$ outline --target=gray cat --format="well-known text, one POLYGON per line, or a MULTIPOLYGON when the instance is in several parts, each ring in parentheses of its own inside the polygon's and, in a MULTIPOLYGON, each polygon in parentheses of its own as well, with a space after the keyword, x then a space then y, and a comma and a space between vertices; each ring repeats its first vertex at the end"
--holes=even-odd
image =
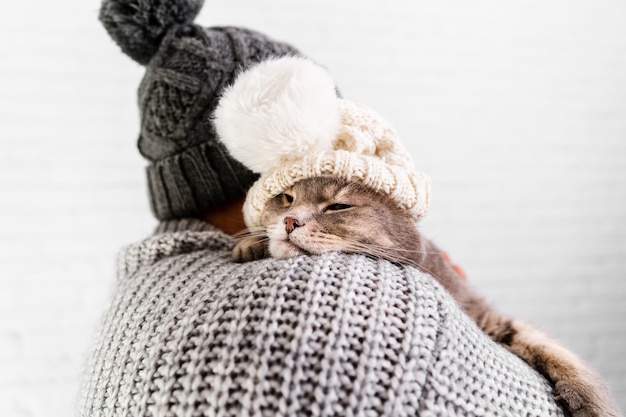
POLYGON ((521 321, 505 317, 493 309, 453 268, 438 248, 419 233, 416 222, 408 212, 400 209, 385 195, 376 192, 360 184, 331 177, 319 177, 303 180, 268 202, 262 213, 261 228, 249 231, 247 236, 241 239, 233 250, 233 259, 241 263, 271 256, 281 259, 307 254, 313 255, 333 251, 363 254, 414 267, 432 275, 451 293, 462 308, 488 336, 524 360, 553 383, 557 400, 575 417, 617 416, 621 415, 605 384, 584 362, 541 331, 521 321))

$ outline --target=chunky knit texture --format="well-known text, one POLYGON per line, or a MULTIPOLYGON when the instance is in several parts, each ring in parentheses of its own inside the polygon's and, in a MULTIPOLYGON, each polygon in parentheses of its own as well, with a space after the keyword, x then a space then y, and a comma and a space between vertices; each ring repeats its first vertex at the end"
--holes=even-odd
POLYGON ((312 257, 300 257, 282 261, 271 259, 239 265, 229 260, 234 240, 202 222, 182 220, 162 224, 157 235, 124 249, 119 258, 119 275, 110 307, 106 313, 93 355, 82 397, 82 416, 149 416, 154 417, 217 416, 564 416, 553 400, 550 385, 532 369, 486 337, 456 305, 448 294, 429 276, 414 269, 355 255, 333 253, 312 257))

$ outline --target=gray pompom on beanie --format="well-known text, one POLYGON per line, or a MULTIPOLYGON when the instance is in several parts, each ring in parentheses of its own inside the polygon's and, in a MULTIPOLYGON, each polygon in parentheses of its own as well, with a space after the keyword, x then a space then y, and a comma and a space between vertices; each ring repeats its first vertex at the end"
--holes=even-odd
POLYGON ((204 28, 192 22, 203 5, 203 0, 103 0, 99 18, 110 35, 126 54, 139 63, 146 66, 146 73, 139 87, 139 98, 141 128, 138 145, 141 154, 150 161, 147 171, 151 207, 156 217, 161 220, 192 216, 226 201, 244 195, 256 179, 256 175, 230 156, 218 138, 211 120, 221 94, 240 71, 267 58, 288 55, 300 55, 296 49, 285 43, 275 41, 258 32, 239 27, 216 27, 204 28))

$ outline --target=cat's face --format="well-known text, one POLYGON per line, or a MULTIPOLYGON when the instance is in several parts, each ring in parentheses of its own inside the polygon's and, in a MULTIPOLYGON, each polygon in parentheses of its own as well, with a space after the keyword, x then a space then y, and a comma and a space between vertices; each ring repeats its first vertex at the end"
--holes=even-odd
POLYGON ((396 248, 418 243, 416 223, 408 213, 397 208, 387 196, 375 192, 360 184, 330 177, 319 177, 300 181, 292 187, 268 202, 262 214, 261 221, 269 238, 269 249, 272 256, 280 259, 305 254, 319 254, 331 251, 340 251, 350 253, 363 253, 392 260, 398 260, 396 248))

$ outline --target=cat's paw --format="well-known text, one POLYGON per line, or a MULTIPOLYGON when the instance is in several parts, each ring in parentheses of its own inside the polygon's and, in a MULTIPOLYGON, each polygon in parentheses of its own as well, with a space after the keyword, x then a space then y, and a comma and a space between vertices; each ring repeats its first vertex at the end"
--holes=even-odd
POLYGON ((591 387, 587 388, 579 386, 575 386, 565 381, 558 381, 555 385, 555 399, 565 407, 572 417, 619 417, 621 414, 608 392, 604 392, 604 387, 591 387))
POLYGON ((236 262, 242 263, 262 259, 269 256, 269 251, 265 242, 255 237, 248 237, 242 239, 237 243, 232 252, 232 259, 236 262))

